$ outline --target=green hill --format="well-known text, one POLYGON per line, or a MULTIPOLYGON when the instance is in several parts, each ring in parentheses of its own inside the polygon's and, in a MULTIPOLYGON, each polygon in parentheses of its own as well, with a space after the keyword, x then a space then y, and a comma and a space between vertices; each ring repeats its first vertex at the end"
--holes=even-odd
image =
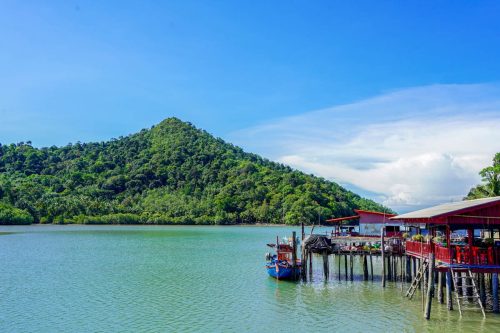
POLYGON ((360 197, 335 183, 294 170, 287 166, 269 161, 245 151, 175 118, 169 118, 148 130, 107 142, 70 144, 64 147, 34 148, 30 142, 6 145, 0 145, 0 223, 6 224, 39 222, 44 223, 89 223, 202 224, 275 223, 297 224, 301 222, 310 223, 317 220, 319 214, 322 220, 335 216, 349 216, 355 208, 381 210, 385 208, 372 201, 360 197))

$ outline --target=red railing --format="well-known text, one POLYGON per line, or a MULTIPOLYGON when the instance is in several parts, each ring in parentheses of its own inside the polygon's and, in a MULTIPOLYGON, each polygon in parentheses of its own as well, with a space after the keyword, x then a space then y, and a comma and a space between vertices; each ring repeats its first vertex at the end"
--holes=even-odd
MULTIPOLYGON (((500 265, 500 248, 490 247, 486 248, 463 246, 452 246, 451 249, 434 244, 434 251, 436 260, 447 263, 456 263, 476 265, 500 265)), ((405 249, 407 254, 412 256, 424 258, 428 256, 431 250, 430 244, 413 241, 406 241, 405 249)))
POLYGON ((405 245, 406 253, 407 253, 413 256, 421 257, 427 257, 430 252, 430 244, 420 242, 412 241, 406 241, 406 247, 405 245))
POLYGON ((450 257, 451 258, 452 258, 452 254, 450 254, 450 249, 445 247, 440 246, 435 244, 435 256, 436 260, 443 262, 450 263, 451 263, 450 257))

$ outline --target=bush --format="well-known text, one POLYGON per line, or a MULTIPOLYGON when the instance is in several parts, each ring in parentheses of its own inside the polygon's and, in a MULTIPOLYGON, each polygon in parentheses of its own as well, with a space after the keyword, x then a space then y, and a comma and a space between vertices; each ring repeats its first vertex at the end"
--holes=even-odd
POLYGON ((9 205, 0 203, 0 224, 5 225, 26 225, 34 223, 34 218, 28 212, 9 205))

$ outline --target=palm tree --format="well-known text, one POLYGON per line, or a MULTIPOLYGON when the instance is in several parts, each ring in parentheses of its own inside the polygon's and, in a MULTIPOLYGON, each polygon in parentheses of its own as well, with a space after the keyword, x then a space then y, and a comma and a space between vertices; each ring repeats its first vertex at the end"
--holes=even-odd
POLYGON ((500 196, 500 153, 496 153, 493 161, 493 165, 487 167, 480 171, 479 175, 480 174, 482 178, 483 184, 478 185, 470 190, 466 198, 467 199, 474 199, 488 197, 500 196))

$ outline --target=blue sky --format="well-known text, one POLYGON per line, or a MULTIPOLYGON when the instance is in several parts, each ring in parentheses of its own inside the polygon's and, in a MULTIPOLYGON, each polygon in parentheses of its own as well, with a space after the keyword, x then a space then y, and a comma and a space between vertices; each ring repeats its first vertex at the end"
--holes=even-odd
MULTIPOLYGON (((61 145, 77 141, 99 141, 135 132, 171 116, 176 116, 251 151, 337 181, 399 209, 459 198, 461 191, 478 181, 477 170, 491 160, 492 153, 500 150, 492 127, 498 119, 498 85, 500 74, 500 3, 496 1, 293 1, 188 1, 166 2, 124 1, 7 1, 0 2, 0 143, 30 140, 37 146, 61 145), (338 164, 354 170, 372 170, 394 167, 394 162, 409 163, 412 157, 414 165, 431 160, 461 168, 449 184, 463 184, 452 192, 441 193, 432 200, 424 200, 433 188, 412 194, 413 184, 399 184, 404 190, 383 190, 391 185, 385 182, 373 187, 357 180, 366 177, 385 178, 383 174, 353 175, 340 170, 338 164), (363 145, 354 145, 367 139, 360 134, 367 128, 384 128, 385 133, 399 131, 402 125, 434 124, 437 128, 411 134, 399 133, 399 139, 414 146, 404 146, 390 135, 373 137, 363 145), (449 131, 474 128, 465 138, 471 143, 465 151, 440 135, 426 151, 414 150, 415 146, 424 146, 425 139, 443 132, 443 128, 449 131), (322 153, 350 145, 355 152, 343 155, 322 153), (377 153, 377 149, 393 151, 391 156, 377 153), (315 147, 314 152, 304 150, 304 146, 315 147)), ((425 183, 427 173, 422 169, 421 181, 425 183)), ((443 166, 443 175, 450 171, 443 166)))

